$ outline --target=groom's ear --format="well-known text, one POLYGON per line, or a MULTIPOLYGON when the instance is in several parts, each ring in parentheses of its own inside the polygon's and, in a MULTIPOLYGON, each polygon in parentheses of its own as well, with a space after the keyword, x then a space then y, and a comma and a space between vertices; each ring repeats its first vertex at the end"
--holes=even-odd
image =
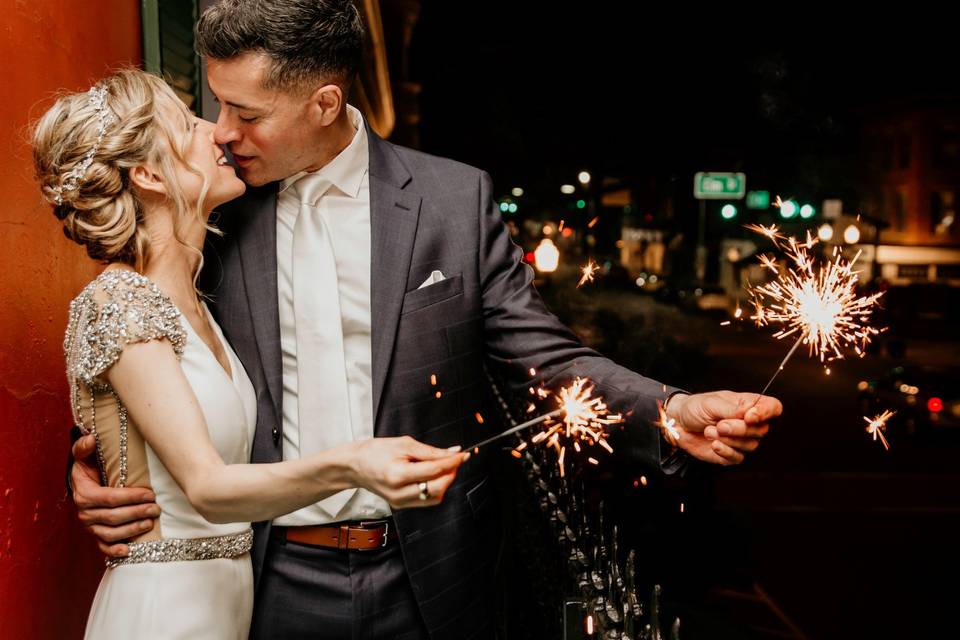
POLYGON ((321 126, 328 126, 334 122, 340 113, 344 106, 343 89, 336 84, 327 84, 318 88, 313 94, 310 99, 321 126))

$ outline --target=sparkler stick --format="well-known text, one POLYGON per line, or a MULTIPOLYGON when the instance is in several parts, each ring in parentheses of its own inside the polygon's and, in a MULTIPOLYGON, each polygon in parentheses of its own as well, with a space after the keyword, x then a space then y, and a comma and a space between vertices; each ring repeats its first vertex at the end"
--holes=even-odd
POLYGON ((498 440, 513 434, 535 426, 564 413, 564 409, 560 408, 518 425, 502 432, 496 435, 486 439, 474 445, 469 449, 477 449, 498 440))

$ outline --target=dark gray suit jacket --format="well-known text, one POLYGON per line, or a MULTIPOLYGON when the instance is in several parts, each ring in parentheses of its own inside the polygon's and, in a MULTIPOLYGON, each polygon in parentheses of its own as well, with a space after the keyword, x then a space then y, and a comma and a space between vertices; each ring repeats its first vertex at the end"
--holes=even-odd
MULTIPOLYGON (((387 143, 368 129, 370 167, 373 410, 376 436, 409 435, 437 447, 471 444, 495 432, 496 424, 478 425, 475 416, 487 395, 485 363, 524 394, 530 384, 531 366, 547 386, 557 386, 577 375, 590 377, 611 408, 627 415, 628 438, 618 446, 659 469, 659 433, 651 424, 656 418, 656 402, 676 390, 625 369, 585 347, 545 307, 531 283, 533 270, 521 262, 522 251, 513 244, 494 204, 490 177, 482 170, 387 143), (436 269, 447 279, 421 290, 417 287, 436 269), (443 397, 436 399, 430 376, 435 373, 443 397)), ((282 455, 281 413, 282 381, 276 262, 276 183, 248 190, 244 197, 222 208, 218 223, 225 236, 210 238, 201 285, 213 297, 211 308, 257 389, 258 415, 252 462, 278 462, 282 455)), ((482 452, 462 468, 441 506, 394 513, 407 570, 424 620, 434 638, 492 637, 494 567, 500 528, 487 456, 482 452)), ((255 524, 254 569, 259 577, 270 523, 255 524)))

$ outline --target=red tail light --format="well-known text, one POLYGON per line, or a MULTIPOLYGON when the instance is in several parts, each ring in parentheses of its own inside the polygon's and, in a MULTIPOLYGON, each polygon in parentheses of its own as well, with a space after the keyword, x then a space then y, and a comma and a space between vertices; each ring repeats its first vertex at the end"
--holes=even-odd
POLYGON ((941 399, 936 397, 930 397, 927 403, 927 409, 931 412, 935 413, 939 413, 943 408, 943 403, 941 399))

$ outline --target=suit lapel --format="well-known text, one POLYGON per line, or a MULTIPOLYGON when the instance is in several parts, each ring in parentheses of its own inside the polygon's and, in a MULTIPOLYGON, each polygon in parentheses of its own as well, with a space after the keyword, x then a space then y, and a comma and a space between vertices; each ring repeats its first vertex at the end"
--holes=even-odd
POLYGON ((257 345, 269 391, 279 425, 281 414, 282 384, 282 357, 280 341, 277 276, 276 211, 277 182, 249 191, 243 209, 244 215, 249 216, 248 224, 240 225, 238 243, 246 292, 257 345))
POLYGON ((392 147, 368 128, 370 154, 371 274, 372 365, 374 425, 377 425, 380 405, 390 364, 413 251, 421 203, 421 196, 404 189, 412 178, 392 147))

